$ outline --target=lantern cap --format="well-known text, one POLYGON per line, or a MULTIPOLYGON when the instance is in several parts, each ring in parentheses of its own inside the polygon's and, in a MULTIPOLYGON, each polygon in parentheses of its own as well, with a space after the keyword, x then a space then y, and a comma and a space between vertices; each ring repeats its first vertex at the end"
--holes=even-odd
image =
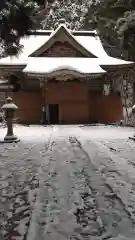
POLYGON ((11 97, 7 97, 6 99, 6 103, 1 107, 3 110, 7 110, 10 109, 15 110, 19 108, 15 105, 17 104, 14 104, 11 97))
POLYGON ((7 103, 11 103, 12 102, 12 98, 11 97, 7 97, 6 100, 7 103))

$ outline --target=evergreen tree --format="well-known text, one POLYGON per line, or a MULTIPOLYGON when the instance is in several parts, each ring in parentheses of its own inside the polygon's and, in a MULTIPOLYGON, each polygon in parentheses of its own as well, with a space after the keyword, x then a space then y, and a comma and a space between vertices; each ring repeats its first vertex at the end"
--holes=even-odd
POLYGON ((0 0, 0 33, 1 53, 4 54, 15 55, 19 53, 21 49, 19 42, 20 37, 23 37, 28 34, 29 30, 33 29, 35 25, 35 17, 40 9, 45 7, 45 0, 0 0))
POLYGON ((92 0, 57 0, 52 3, 52 4, 48 5, 50 6, 50 10, 47 15, 45 20, 43 21, 42 22, 43 28, 52 29, 56 27, 59 19, 61 18, 65 18, 66 21, 69 26, 67 26, 71 29, 75 29, 77 30, 82 28, 84 24, 85 16, 87 13, 88 9, 90 6, 92 2, 92 0))
POLYGON ((135 60, 135 47, 134 49, 135 41, 135 1, 133 0, 101 0, 95 4, 91 5, 88 11, 87 15, 85 19, 85 25, 91 26, 97 29, 98 29, 99 32, 103 40, 109 47, 113 49, 113 48, 118 49, 120 56, 129 60, 135 60))

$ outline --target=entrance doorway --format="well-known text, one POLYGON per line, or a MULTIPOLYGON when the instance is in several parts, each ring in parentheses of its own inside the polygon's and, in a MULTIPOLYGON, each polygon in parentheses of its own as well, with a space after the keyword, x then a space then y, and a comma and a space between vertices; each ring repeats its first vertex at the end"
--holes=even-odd
POLYGON ((49 112, 49 124, 59 124, 59 104, 49 104, 49 110, 48 108, 49 112))

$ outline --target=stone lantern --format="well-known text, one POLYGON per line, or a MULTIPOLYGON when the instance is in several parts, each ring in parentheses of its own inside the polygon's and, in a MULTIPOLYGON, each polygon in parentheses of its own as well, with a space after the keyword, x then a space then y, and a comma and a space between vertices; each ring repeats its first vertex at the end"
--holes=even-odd
POLYGON ((103 95, 106 96, 110 95, 110 84, 109 83, 107 84, 108 83, 104 84, 103 89, 103 95))
POLYGON ((7 124, 7 133, 4 139, 4 142, 17 142, 20 140, 17 138, 18 137, 14 135, 13 130, 13 121, 14 115, 16 111, 19 108, 12 102, 12 98, 8 97, 6 100, 6 102, 2 107, 2 109, 5 113, 5 117, 7 124))

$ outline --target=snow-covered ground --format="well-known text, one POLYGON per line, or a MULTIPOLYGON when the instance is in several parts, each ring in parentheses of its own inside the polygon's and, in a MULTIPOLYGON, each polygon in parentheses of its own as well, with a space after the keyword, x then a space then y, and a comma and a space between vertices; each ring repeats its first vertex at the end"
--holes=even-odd
MULTIPOLYGON (((109 126, 80 126, 75 125, 67 126, 58 126, 40 126, 15 126, 14 132, 20 138, 20 142, 12 144, 0 144, 0 222, 1 226, 0 239, 5 240, 70 240, 103 240, 107 239, 112 240, 116 240, 135 239, 135 142, 129 139, 135 132, 133 128, 109 126)), ((0 141, 4 138, 6 132, 6 128, 0 128, 0 141)))

